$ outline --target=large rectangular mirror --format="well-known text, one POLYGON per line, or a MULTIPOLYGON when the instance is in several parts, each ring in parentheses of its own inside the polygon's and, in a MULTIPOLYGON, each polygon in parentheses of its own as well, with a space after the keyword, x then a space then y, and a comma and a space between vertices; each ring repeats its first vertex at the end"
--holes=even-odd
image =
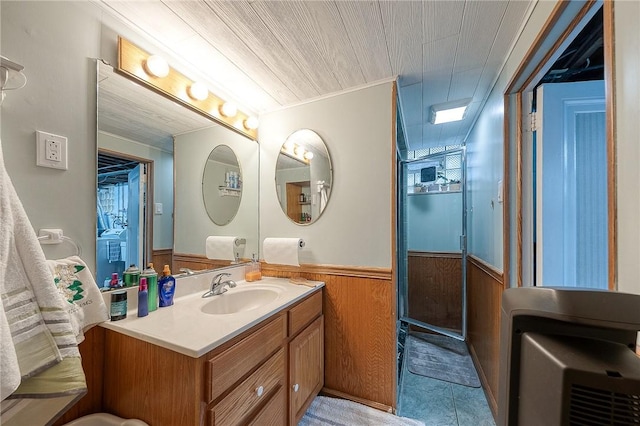
POLYGON ((258 186, 259 148, 257 143, 119 74, 98 59, 98 118, 97 242, 96 275, 99 286, 109 287, 112 274, 116 273, 120 276, 131 264, 139 268, 152 261, 157 272, 166 264, 171 265, 174 275, 185 269, 194 271, 228 266, 258 256, 258 186), (207 257, 206 242, 209 236, 222 237, 237 237, 232 256, 207 257))

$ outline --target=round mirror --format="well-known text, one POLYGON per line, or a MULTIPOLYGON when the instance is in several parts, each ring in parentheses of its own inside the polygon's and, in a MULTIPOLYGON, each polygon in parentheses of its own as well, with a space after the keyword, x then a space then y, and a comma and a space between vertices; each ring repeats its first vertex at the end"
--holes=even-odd
POLYGON ((217 225, 225 225, 231 222, 237 214, 239 208, 242 195, 242 176, 240 167, 236 156, 232 149, 226 145, 218 145, 211 152, 205 164, 202 181, 203 198, 206 211, 211 220, 217 225))
POLYGON ((276 190, 282 210, 292 221, 298 224, 311 224, 319 218, 325 209, 331 194, 332 182, 332 167, 329 153, 321 137, 313 131, 308 129, 301 129, 291 134, 282 145, 276 164, 276 190))

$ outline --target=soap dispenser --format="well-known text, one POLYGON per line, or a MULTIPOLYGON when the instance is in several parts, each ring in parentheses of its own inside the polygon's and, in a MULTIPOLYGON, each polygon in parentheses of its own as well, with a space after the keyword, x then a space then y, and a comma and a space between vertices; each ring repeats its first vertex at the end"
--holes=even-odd
POLYGON ((260 263, 255 259, 255 254, 253 254, 251 263, 245 267, 245 281, 249 282, 261 280, 262 276, 260 263))

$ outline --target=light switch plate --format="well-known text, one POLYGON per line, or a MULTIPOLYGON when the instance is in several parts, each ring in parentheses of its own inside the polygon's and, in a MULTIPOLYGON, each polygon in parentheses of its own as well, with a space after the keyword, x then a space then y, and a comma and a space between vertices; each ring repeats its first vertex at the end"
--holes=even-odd
POLYGON ((163 204, 161 203, 154 203, 154 213, 157 215, 162 215, 163 213, 163 204))
POLYGON ((67 139, 66 137, 40 131, 36 131, 36 149, 37 157, 36 166, 46 167, 64 170, 68 170, 67 139))

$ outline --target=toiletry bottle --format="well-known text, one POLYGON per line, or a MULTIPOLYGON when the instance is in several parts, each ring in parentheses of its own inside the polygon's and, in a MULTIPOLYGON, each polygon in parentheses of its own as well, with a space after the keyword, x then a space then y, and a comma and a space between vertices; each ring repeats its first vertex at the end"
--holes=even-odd
POLYGON ((119 286, 119 284, 118 273, 114 272, 115 273, 112 273, 109 287, 112 289, 120 287, 119 286))
POLYGON ((148 311, 150 312, 155 311, 158 307, 158 275, 153 267, 153 263, 149 263, 147 268, 142 272, 141 277, 145 277, 147 279, 148 293, 148 311))
POLYGON ((140 271, 135 264, 131 264, 124 272, 123 275, 123 282, 125 287, 131 287, 138 286, 139 282, 140 275, 140 271))
POLYGON ((143 317, 148 315, 148 294, 147 281, 146 277, 140 278, 138 296, 138 310, 137 317, 143 317))
POLYGON ((158 283, 159 299, 159 307, 165 307, 173 305, 173 298, 175 290, 175 278, 171 274, 170 270, 169 265, 164 265, 163 274, 158 283))
POLYGON ((116 321, 124 319, 127 317, 127 294, 126 290, 114 291, 111 295, 110 312, 110 317, 111 321, 116 321))
POLYGON ((246 268, 245 277, 245 281, 250 282, 260 280, 262 277, 259 261, 258 263, 255 258, 255 254, 254 253, 251 263, 244 268, 246 268))

